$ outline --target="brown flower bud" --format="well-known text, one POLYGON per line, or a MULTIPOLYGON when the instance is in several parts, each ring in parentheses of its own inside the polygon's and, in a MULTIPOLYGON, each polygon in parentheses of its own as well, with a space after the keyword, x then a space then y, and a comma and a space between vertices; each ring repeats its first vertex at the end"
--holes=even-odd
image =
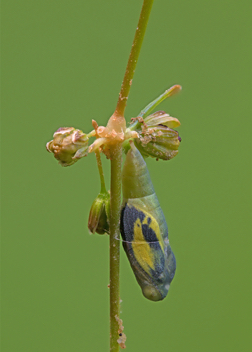
POLYGON ((54 153, 55 158, 57 159, 62 166, 69 166, 73 164, 81 158, 88 154, 88 139, 87 135, 80 130, 76 129, 72 127, 68 127, 64 128, 60 128, 55 132, 53 136, 53 140, 52 140, 46 144, 46 149, 50 152, 54 153))

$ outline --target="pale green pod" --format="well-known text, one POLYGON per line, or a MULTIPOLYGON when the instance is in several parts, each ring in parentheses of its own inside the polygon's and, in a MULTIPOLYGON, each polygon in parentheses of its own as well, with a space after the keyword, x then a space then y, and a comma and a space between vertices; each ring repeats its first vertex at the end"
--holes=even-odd
POLYGON ((155 193, 145 161, 136 147, 131 142, 131 149, 128 151, 122 173, 123 197, 123 201, 120 226, 124 249, 130 262, 133 271, 145 297, 153 301, 158 301, 164 299, 167 294, 176 269, 176 260, 169 244, 168 235, 168 229, 165 218, 155 193))

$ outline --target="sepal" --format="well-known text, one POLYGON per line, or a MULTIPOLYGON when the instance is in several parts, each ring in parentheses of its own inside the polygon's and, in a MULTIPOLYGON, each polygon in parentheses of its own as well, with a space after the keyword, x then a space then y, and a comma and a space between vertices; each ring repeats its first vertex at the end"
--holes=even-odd
POLYGON ((180 126, 180 121, 176 118, 170 116, 170 115, 163 111, 158 111, 148 116, 144 119, 144 122, 148 127, 160 125, 161 124, 166 126, 170 128, 175 128, 180 126))

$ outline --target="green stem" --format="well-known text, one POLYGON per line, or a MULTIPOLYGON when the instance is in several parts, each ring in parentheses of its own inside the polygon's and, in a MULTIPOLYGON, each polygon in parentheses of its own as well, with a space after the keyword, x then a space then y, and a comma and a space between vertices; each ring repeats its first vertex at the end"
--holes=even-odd
POLYGON ((111 148, 111 205, 110 222, 110 254, 110 352, 119 352, 119 344, 117 343, 118 335, 118 323, 115 317, 119 317, 120 306, 119 285, 119 271, 120 249, 120 241, 118 241, 120 234, 119 223, 120 219, 121 197, 121 175, 122 153, 122 147, 121 143, 111 148))
POLYGON ((98 168, 99 172, 101 185, 101 189, 100 193, 105 193, 106 191, 104 175, 102 165, 100 153, 97 149, 97 151, 95 151, 97 163, 98 168))
MULTIPOLYGON (((122 143, 118 143, 110 148, 111 156, 111 190, 110 221, 110 352, 119 352, 119 344, 117 343, 119 326, 118 323, 120 308, 119 281, 120 244, 118 240, 120 233, 120 229, 119 225, 120 221, 121 197, 121 177, 122 155, 122 143)), ((121 127, 125 128, 125 124, 124 113, 131 85, 143 40, 152 6, 154 0, 144 0, 138 24, 132 46, 124 78, 119 96, 116 109, 109 121, 107 127, 113 128, 117 131, 121 131, 121 127)))
POLYGON ((139 20, 132 46, 128 62, 126 69, 125 74, 116 108, 115 115, 124 116, 124 112, 126 105, 131 85, 139 55, 141 48, 146 29, 149 17, 154 0, 144 0, 139 20))

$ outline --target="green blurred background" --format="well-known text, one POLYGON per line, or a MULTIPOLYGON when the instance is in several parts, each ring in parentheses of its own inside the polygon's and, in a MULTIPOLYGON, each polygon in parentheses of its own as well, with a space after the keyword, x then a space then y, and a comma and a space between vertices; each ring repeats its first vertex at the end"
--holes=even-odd
MULTIPOLYGON (((44 147, 58 127, 73 126, 87 132, 91 130, 91 118, 103 126, 114 110, 138 19, 142 1, 109 1, 3 0, 2 5, 2 242, 2 352, 109 351, 108 236, 90 236, 86 228, 90 205, 99 191, 98 173, 94 155, 90 155, 70 168, 62 168, 44 147)), ((148 160, 148 166, 160 202, 168 222, 170 242, 177 258, 177 271, 168 296, 164 301, 156 303, 148 301, 143 297, 123 251, 121 257, 121 317, 124 322, 128 351, 173 351, 251 351, 251 261, 250 140, 251 118, 250 33, 251 9, 249 0, 233 1, 177 1, 157 0, 154 4, 126 110, 127 120, 137 115, 142 108, 173 84, 180 84, 184 87, 180 94, 162 103, 159 107, 182 121, 179 130, 182 139, 179 156, 169 162, 148 160)), ((109 162, 103 157, 107 185, 109 185, 109 162)))

